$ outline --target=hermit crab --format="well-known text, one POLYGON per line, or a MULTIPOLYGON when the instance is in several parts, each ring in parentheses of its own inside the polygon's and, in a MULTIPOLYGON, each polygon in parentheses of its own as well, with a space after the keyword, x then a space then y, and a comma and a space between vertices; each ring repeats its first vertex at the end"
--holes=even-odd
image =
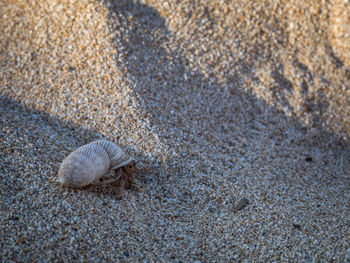
POLYGON ((96 186, 100 185, 111 184, 118 187, 117 199, 121 199, 123 194, 123 188, 128 189, 133 186, 137 188, 133 175, 137 170, 137 168, 134 160, 125 153, 119 146, 112 142, 105 140, 98 140, 82 146, 71 153, 64 159, 59 169, 58 178, 59 183, 64 186, 78 188, 88 186, 96 186), (100 181, 101 178, 108 174, 111 169, 115 172, 115 178, 100 181))

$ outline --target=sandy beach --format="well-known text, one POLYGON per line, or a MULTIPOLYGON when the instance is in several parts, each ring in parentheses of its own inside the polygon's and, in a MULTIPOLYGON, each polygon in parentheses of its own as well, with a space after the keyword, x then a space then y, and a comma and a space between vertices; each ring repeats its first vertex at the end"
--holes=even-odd
POLYGON ((0 203, 0 262, 350 262, 350 3, 345 0, 319 1, 276 0, 266 1, 159 1, 93 0, 71 1, 16 1, 2 0, 0 4, 0 203), (142 187, 140 191, 126 190, 122 200, 117 200, 115 186, 105 186, 76 189, 62 187, 56 180, 61 161, 77 147, 102 138, 115 142, 135 159, 140 170, 135 176, 142 187), (250 203, 238 210, 234 207, 242 197, 250 203))

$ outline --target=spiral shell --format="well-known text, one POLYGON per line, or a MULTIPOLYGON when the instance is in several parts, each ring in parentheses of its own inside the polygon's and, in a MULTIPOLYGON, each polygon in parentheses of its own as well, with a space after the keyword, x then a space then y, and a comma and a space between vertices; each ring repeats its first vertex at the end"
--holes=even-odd
POLYGON ((133 160, 117 145, 107 140, 98 140, 82 146, 71 153, 63 160, 58 173, 58 180, 61 185, 71 187, 83 187, 88 185, 102 177, 110 170, 115 170, 128 164, 133 160))

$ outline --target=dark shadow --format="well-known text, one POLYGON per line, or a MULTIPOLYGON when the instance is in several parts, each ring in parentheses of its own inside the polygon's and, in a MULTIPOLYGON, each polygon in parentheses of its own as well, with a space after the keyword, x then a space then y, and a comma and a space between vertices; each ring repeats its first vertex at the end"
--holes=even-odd
MULTIPOLYGON (((311 114, 311 117, 309 127, 315 127, 323 134, 323 128, 319 129, 322 124, 322 118, 323 114, 327 112, 329 105, 328 101, 326 99, 324 94, 320 92, 316 96, 315 94, 309 95, 310 94, 308 85, 314 85, 314 79, 311 72, 299 61, 295 61, 296 66, 303 72, 303 80, 301 90, 302 95, 306 98, 303 106, 305 114, 311 114)), ((290 96, 293 91, 293 86, 291 82, 284 76, 284 71, 283 66, 281 66, 273 72, 272 71, 272 76, 275 82, 275 85, 273 91, 273 97, 275 101, 283 107, 288 108, 288 112, 293 112, 292 106, 288 100, 286 95, 289 94, 290 96)), ((323 81, 326 82, 326 80, 323 81)))
MULTIPOLYGON (((226 83, 222 83, 213 76, 205 76, 197 69, 191 68, 189 54, 184 52, 180 47, 171 46, 171 39, 175 38, 174 34, 168 30, 163 17, 155 10, 148 6, 130 1, 121 1, 105 0, 105 4, 110 9, 109 18, 110 27, 116 34, 114 44, 117 51, 116 62, 122 70, 139 99, 140 106, 150 118, 152 127, 156 129, 160 137, 165 141, 183 158, 201 160, 204 165, 209 159, 216 163, 217 167, 232 167, 232 160, 245 156, 244 149, 252 149, 265 139, 269 138, 277 144, 283 142, 304 144, 305 149, 311 150, 314 146, 324 150, 334 148, 335 152, 344 151, 349 145, 335 134, 330 133, 320 125, 314 125, 308 128, 295 117, 290 118, 258 99, 248 90, 244 90, 243 75, 250 75, 254 79, 254 74, 250 73, 251 67, 243 61, 236 61, 242 72, 226 75, 226 83), (282 120, 288 128, 299 133, 298 142, 292 142, 290 132, 280 130, 282 120), (200 150, 206 148, 206 153, 200 150)), ((287 101, 283 94, 284 90, 288 91, 291 85, 287 79, 276 71, 274 75, 275 80, 281 87, 275 95, 279 102, 287 101)), ((317 101, 313 103, 316 107, 308 109, 315 112, 315 118, 319 116, 318 112, 326 107, 323 102, 317 101)), ((183 168, 188 170, 188 163, 183 163, 183 168)))

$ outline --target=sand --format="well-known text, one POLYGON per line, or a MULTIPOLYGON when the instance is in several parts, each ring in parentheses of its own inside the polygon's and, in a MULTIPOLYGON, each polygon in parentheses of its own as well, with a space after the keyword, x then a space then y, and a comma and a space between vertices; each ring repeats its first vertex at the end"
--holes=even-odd
POLYGON ((0 257, 3 262, 115 262, 120 261, 141 262, 350 262, 350 68, 350 7, 348 1, 296 1, 274 0, 256 3, 252 1, 108 1, 0 1, 0 151, 1 222, 0 257), (82 145, 102 137, 117 143, 136 160, 141 171, 135 175, 142 187, 140 191, 127 190, 122 200, 117 200, 113 185, 78 189, 64 188, 57 183, 57 174, 60 163, 70 152, 82 145), (245 207, 238 201, 246 197, 245 207))

